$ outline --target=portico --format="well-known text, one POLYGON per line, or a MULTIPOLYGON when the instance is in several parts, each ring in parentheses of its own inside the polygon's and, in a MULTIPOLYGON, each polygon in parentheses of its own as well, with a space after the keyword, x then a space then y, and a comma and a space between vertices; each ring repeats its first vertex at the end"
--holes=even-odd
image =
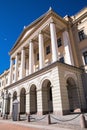
MULTIPOLYGON (((75 64, 74 63, 72 55, 72 52, 70 48, 71 45, 70 44, 69 35, 67 30, 65 31, 63 31, 66 26, 67 28, 67 25, 65 23, 60 29, 60 26, 59 26, 55 23, 59 21, 52 18, 50 20, 49 18, 45 26, 44 25, 44 24, 38 28, 35 32, 32 33, 29 38, 26 39, 25 43, 20 46, 19 49, 17 49, 15 54, 12 54, 10 64, 10 75, 11 73, 10 79, 10 83, 12 83, 13 67, 11 67, 15 64, 14 68, 15 82, 19 79, 21 79, 28 75, 29 75, 37 71, 37 66, 39 70, 47 66, 47 62, 49 63, 50 60, 50 64, 54 62, 55 62, 60 59, 60 49, 59 47, 58 49, 58 45, 57 41, 59 33, 61 32, 62 42, 62 46, 61 48, 63 48, 64 45, 65 47, 64 51, 63 49, 62 49, 63 53, 62 56, 64 57, 65 63, 71 64, 75 64), (49 49, 50 53, 48 56, 46 53, 46 47, 48 47, 49 45, 50 51, 49 49), (18 73, 20 73, 20 77, 18 79, 18 73), (12 64, 14 59, 16 59, 15 60, 14 64, 12 64), (19 66, 19 59, 21 65, 19 66), (38 61, 37 58, 37 54, 38 56, 38 61), (67 37, 65 36, 66 34, 67 36, 67 37), (27 63, 28 61, 29 63, 29 64, 27 63), (27 75, 26 73, 27 70, 27 75), (18 70, 19 67, 19 71, 18 70), (18 55, 19 54, 21 55, 18 55)), ((14 49, 17 47, 13 48, 14 49)), ((24 38, 23 40, 25 40, 24 38)))

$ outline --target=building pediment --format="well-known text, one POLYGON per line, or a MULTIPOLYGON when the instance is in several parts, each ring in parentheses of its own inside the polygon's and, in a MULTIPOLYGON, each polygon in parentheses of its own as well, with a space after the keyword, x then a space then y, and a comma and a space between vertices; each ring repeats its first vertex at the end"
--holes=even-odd
POLYGON ((49 10, 43 15, 37 19, 28 26, 24 28, 23 32, 21 34, 18 38, 16 42, 10 52, 10 55, 21 45, 30 37, 33 33, 46 23, 47 23, 48 18, 49 19, 53 19, 56 24, 57 22, 57 25, 59 29, 66 28, 67 24, 67 21, 57 14, 51 9, 52 10, 49 10))

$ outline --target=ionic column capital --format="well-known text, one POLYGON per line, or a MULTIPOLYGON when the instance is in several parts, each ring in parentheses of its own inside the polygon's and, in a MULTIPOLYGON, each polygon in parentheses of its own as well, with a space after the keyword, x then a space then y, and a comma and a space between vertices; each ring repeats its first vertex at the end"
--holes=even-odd
POLYGON ((18 56, 21 54, 18 52, 15 54, 18 56))
POLYGON ((30 38, 29 43, 33 43, 34 42, 32 38, 31 40, 30 38))
POLYGON ((25 48, 25 47, 22 47, 21 51, 26 49, 25 48))
POLYGON ((51 17, 50 24, 52 23, 55 24, 54 19, 53 21, 53 17, 52 19, 51 17))
POLYGON ((44 32, 41 30, 38 32, 38 35, 42 34, 42 36, 44 32))

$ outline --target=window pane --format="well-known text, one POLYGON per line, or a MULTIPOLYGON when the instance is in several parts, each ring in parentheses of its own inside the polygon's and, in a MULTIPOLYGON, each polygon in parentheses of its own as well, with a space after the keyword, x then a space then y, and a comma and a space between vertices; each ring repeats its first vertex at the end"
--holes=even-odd
POLYGON ((85 64, 87 64, 87 51, 83 53, 85 64))
POLYGON ((62 57, 58 60, 63 63, 64 63, 64 57, 62 57))
POLYGON ((50 46, 47 46, 46 49, 46 54, 48 55, 50 52, 50 46))
POLYGON ((62 46, 62 42, 60 37, 58 40, 57 38, 57 45, 58 47, 62 46))
POLYGON ((39 53, 37 53, 37 62, 39 59, 39 53))
POLYGON ((84 31, 82 30, 78 32, 79 37, 80 41, 84 40, 85 38, 84 31))

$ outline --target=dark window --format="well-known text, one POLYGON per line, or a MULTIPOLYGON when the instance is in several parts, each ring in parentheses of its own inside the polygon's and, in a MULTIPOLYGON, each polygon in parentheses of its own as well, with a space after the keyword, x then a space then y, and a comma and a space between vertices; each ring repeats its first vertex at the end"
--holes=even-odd
POLYGON ((62 46, 62 43, 61 38, 58 38, 57 41, 57 45, 58 47, 62 46))
POLYGON ((39 53, 37 53, 37 62, 39 59, 39 53))
POLYGON ((87 63, 87 51, 83 53, 84 58, 85 62, 86 65, 87 63))
POLYGON ((1 81, 0 83, 0 88, 1 86, 1 81))
POLYGON ((58 60, 63 63, 64 63, 64 57, 62 57, 58 60))
POLYGON ((84 31, 82 30, 78 32, 79 37, 80 41, 84 40, 85 38, 84 31))
POLYGON ((47 46, 46 49, 46 54, 48 55, 50 52, 50 46, 47 46))

